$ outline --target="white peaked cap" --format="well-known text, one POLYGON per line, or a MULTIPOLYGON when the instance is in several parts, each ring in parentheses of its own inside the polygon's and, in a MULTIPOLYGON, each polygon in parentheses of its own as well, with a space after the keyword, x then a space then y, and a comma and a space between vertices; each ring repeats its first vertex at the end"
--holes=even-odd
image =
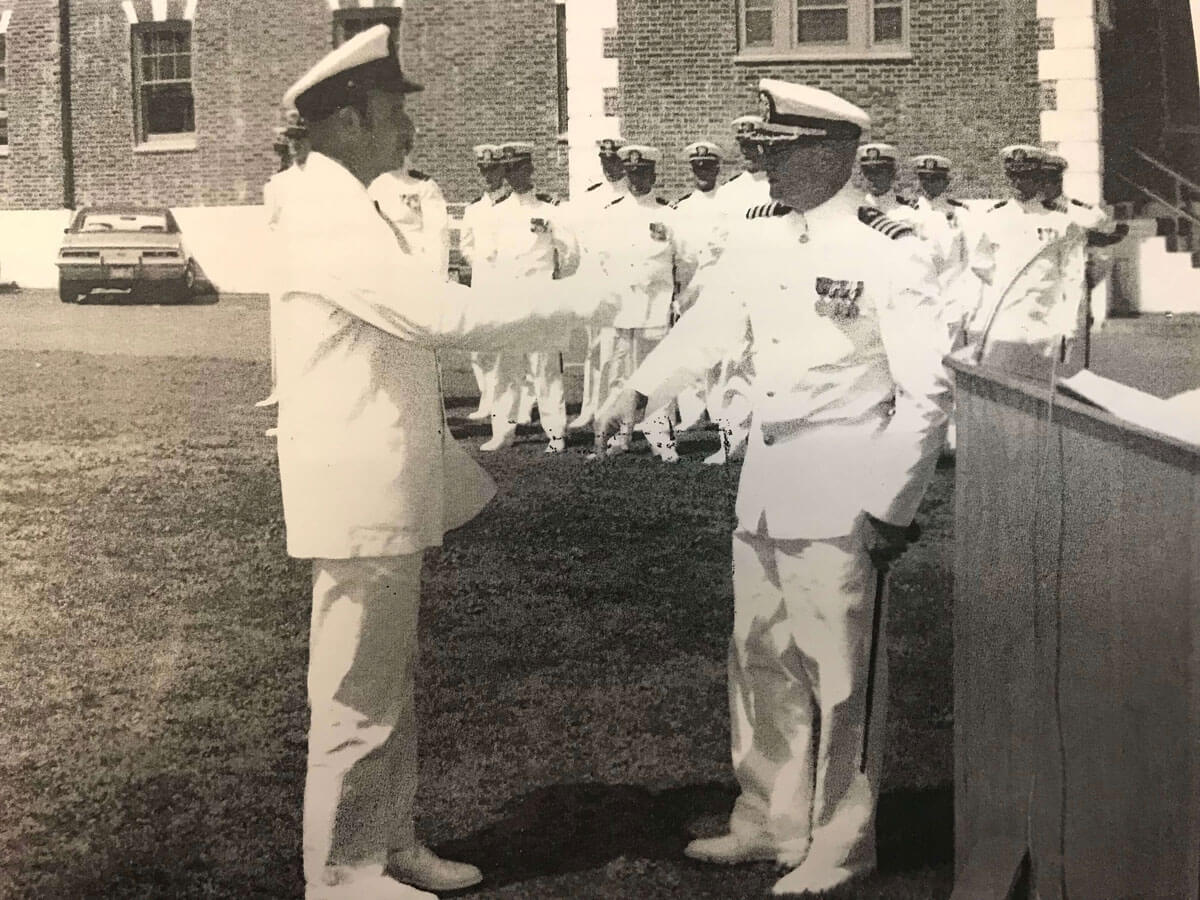
POLYGON ((860 108, 827 90, 765 77, 759 81, 759 113, 765 122, 761 130, 768 134, 819 137, 834 137, 859 133, 871 125, 870 116, 860 108))
POLYGON ((294 83, 283 96, 284 108, 295 108, 307 119, 325 117, 356 87, 366 86, 404 93, 423 90, 422 86, 406 79, 402 73, 398 54, 388 25, 380 24, 363 31, 328 53, 294 83))

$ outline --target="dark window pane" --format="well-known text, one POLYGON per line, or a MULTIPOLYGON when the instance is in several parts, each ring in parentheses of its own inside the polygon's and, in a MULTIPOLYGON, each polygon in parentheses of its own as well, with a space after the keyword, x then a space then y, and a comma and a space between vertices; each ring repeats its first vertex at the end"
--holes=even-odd
POLYGON ((0 146, 8 146, 8 125, 7 116, 0 118, 0 146))
POLYGON ((879 43, 893 43, 903 41, 903 10, 899 7, 880 7, 875 9, 874 16, 874 42, 879 43))
POLYGON ((143 80, 155 80, 157 76, 156 57, 149 57, 141 59, 142 76, 143 80))
POLYGON ((185 55, 176 58, 176 78, 186 79, 191 77, 190 55, 185 55))
POLYGON ((848 12, 844 9, 834 9, 818 10, 814 9, 799 11, 797 36, 799 43, 846 43, 848 39, 848 12))
POLYGON ((158 77, 161 79, 172 79, 176 77, 175 72, 175 56, 165 56, 159 59, 159 70, 158 77))
POLYGON ((769 9, 763 10, 755 10, 747 9, 745 13, 745 38, 747 46, 769 46, 773 44, 773 11, 769 9))
POLYGON ((190 84, 160 84, 143 87, 144 120, 147 134, 167 134, 190 133, 194 131, 194 108, 190 84))

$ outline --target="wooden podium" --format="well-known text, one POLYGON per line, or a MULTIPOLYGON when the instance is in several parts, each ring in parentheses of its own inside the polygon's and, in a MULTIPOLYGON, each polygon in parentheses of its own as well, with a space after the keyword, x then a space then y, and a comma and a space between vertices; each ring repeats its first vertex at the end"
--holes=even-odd
POLYGON ((949 360, 955 372, 958 410, 954 648, 956 900, 982 900, 1022 893, 1013 883, 1024 879, 1042 900, 1066 896, 1074 900, 1176 900, 1200 897, 1200 448, 1129 424, 1059 394, 1048 426, 1048 385, 949 360))

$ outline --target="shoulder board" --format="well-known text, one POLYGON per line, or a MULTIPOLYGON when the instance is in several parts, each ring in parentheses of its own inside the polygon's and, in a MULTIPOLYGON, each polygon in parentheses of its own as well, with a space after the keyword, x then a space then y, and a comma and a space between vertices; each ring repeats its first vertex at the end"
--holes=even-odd
POLYGON ((619 203, 623 200, 625 195, 623 195, 613 200, 609 203, 605 205, 605 209, 609 208, 619 203))
POLYGON ((430 176, 416 169, 409 169, 407 172, 408 176, 417 180, 429 180, 430 176))
POLYGON ((777 201, 772 201, 767 203, 754 206, 748 209, 745 214, 745 218, 750 219, 777 217, 786 215, 792 211, 791 207, 777 201))
POLYGON ((587 187, 585 191, 592 191, 600 187, 602 183, 598 182, 587 187))
POLYGON ((676 199, 671 205, 674 209, 681 203, 685 200, 689 198, 695 192, 690 192, 676 199))
POLYGON ((556 205, 558 204, 558 200, 548 193, 537 192, 535 195, 537 199, 549 204, 556 205))
POLYGON ((474 198, 468 205, 472 204, 477 203, 483 200, 485 196, 485 193, 481 193, 481 194, 474 198))
POLYGON ((669 205, 669 202, 661 197, 656 197, 656 203, 660 205, 669 205))
POLYGON ((913 228, 902 222, 890 218, 877 208, 869 206, 860 206, 858 212, 860 222, 894 240, 915 234, 913 228))
POLYGON ((997 203, 990 208, 988 212, 999 209, 1006 206, 1010 202, 1007 200, 1002 200, 997 203))
POLYGON ((499 199, 495 201, 495 205, 501 203, 508 199, 513 195, 511 191, 503 196, 499 199))
POLYGON ((741 177, 745 172, 739 172, 733 176, 725 183, 727 184, 741 177))
POLYGON ((953 206, 962 208, 966 208, 966 204, 956 199, 948 198, 947 200, 948 204, 953 206))
POLYGON ((897 194, 896 199, 899 203, 914 209, 918 209, 918 201, 914 198, 910 198, 897 194))
POLYGON ((1072 198, 1070 201, 1071 204, 1088 209, 1093 209, 1094 207, 1092 204, 1072 198))

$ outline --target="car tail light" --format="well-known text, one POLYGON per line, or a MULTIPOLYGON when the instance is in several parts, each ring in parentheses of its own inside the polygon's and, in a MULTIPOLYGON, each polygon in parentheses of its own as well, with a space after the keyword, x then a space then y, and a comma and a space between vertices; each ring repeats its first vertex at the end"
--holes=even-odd
POLYGON ((97 250, 77 250, 65 249, 60 252, 60 257, 67 258, 67 257, 76 258, 98 258, 101 252, 97 250))
POLYGON ((180 252, 176 250, 150 250, 142 252, 142 258, 177 258, 181 256, 180 252))

